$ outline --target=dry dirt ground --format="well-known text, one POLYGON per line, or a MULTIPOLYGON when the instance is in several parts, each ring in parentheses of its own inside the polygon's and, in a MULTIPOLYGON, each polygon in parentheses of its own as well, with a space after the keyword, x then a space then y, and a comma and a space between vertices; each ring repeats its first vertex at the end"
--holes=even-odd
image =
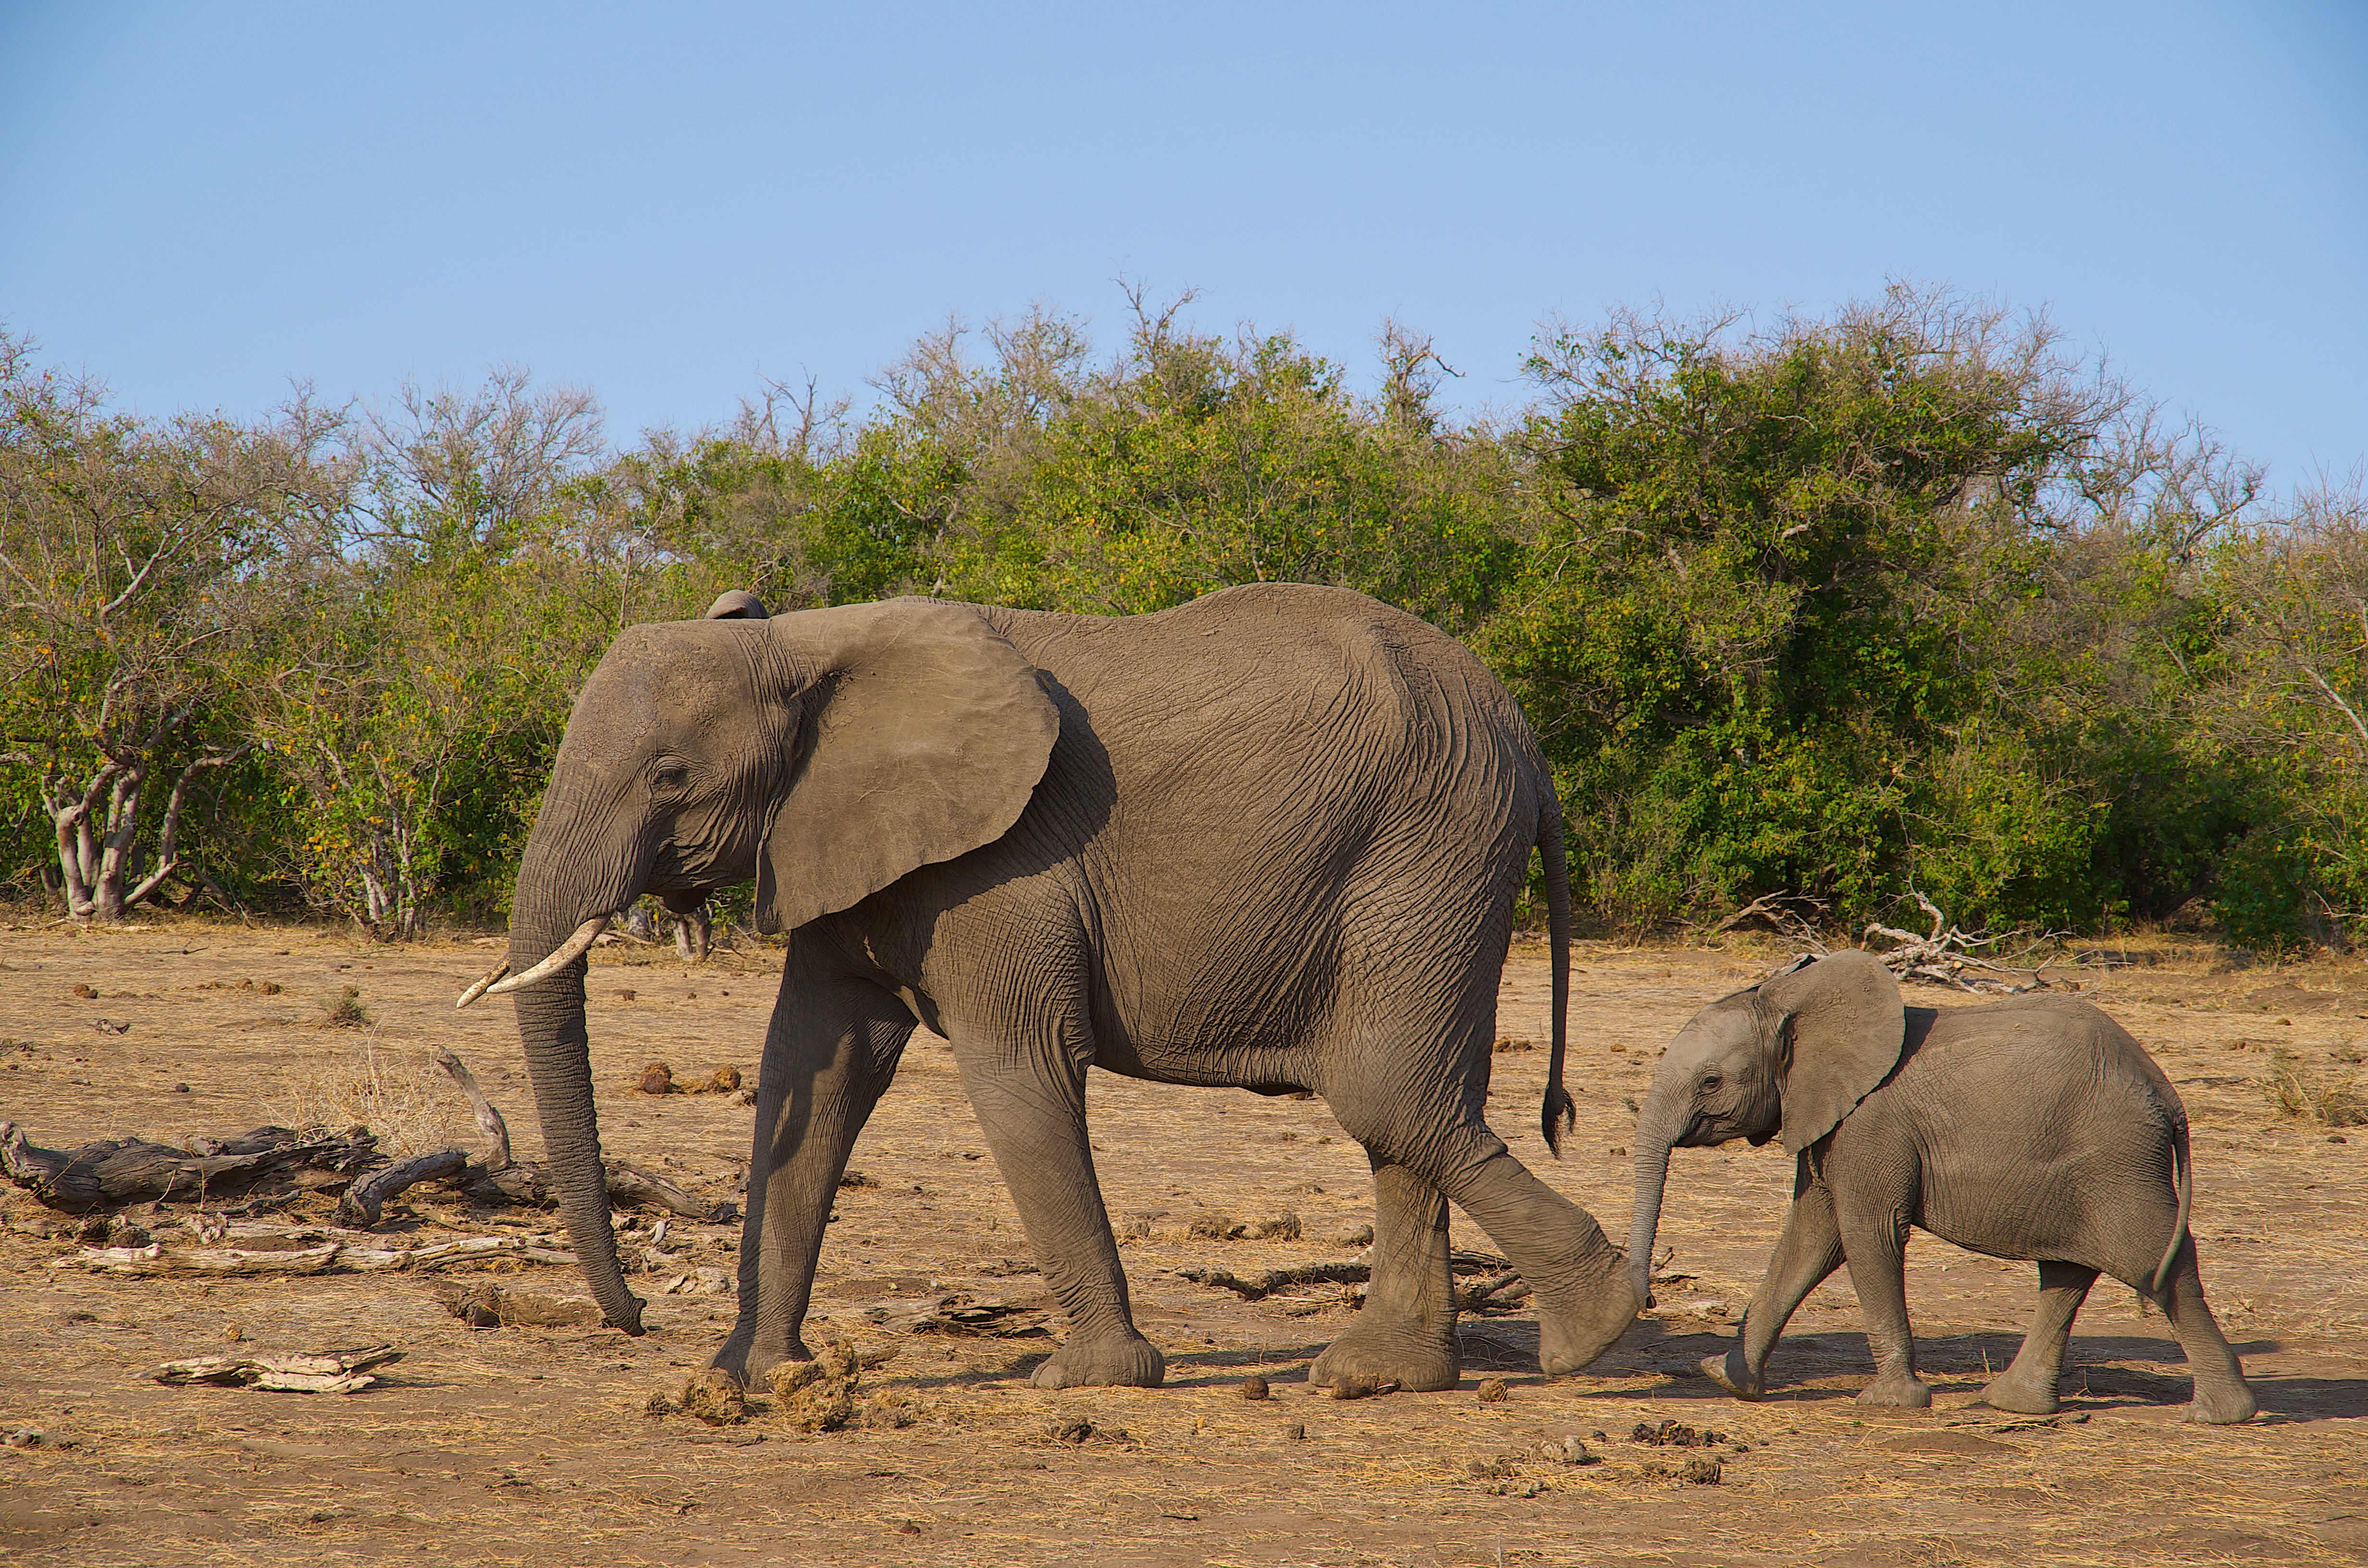
MULTIPOLYGON (((736 1427, 643 1414, 652 1393, 677 1392, 727 1329, 732 1298, 700 1289, 699 1259, 728 1270, 737 1227, 673 1224, 659 1273, 639 1275, 654 1332, 464 1327, 413 1274, 204 1280, 113 1278, 59 1264, 79 1246, 22 1193, 0 1191, 0 1434, 37 1445, 0 1449, 0 1561, 47 1563, 1566 1563, 2354 1562, 2368 1557, 2368 1136, 2278 1112, 2260 1085, 2284 1062, 2323 1085, 2343 1077, 2368 1038, 2368 969, 2328 962, 2269 970, 2158 944, 2076 977, 2152 1050, 2181 1089, 2195 1128, 2195 1227, 2210 1296, 2258 1391, 2262 1415, 2235 1429, 2183 1424, 2187 1373, 2161 1321, 2105 1281, 2076 1324, 2065 1416, 2038 1422, 1973 1408, 1985 1371, 2012 1356, 2035 1273, 1919 1239, 1908 1285, 1933 1411, 1885 1416, 1852 1404, 1871 1373, 1846 1276, 1818 1290, 1774 1359, 1768 1402, 1738 1403, 1688 1370, 1731 1335, 1781 1220, 1791 1168, 1777 1149, 1679 1152, 1661 1237, 1676 1252, 1656 1308, 1586 1375, 1542 1381, 1526 1315, 1465 1317, 1466 1379, 1457 1391, 1338 1403, 1307 1388, 1305 1366, 1351 1310, 1332 1286, 1245 1301, 1178 1272, 1348 1260, 1371 1201, 1365 1162, 1316 1103, 1095 1079, 1093 1126, 1144 1327, 1170 1357, 1165 1390, 1037 1392, 1024 1380, 1046 1338, 910 1332, 938 1302, 1014 1306, 1000 1326, 1024 1330, 1042 1300, 1019 1229, 940 1041, 919 1036, 852 1161, 870 1183, 842 1191, 808 1335, 899 1352, 869 1378, 914 1424, 802 1434, 768 1399, 736 1427), (146 1376, 160 1362, 233 1347, 270 1353, 393 1342, 407 1354, 374 1386, 347 1396, 163 1386, 146 1376), (1672 1419, 1723 1434, 1717 1484, 1678 1479, 1691 1451, 1634 1443, 1633 1428, 1672 1419), (1193 1236, 1292 1215, 1301 1239, 1193 1236), (1573 1466, 1539 1452, 1574 1435, 1601 1461, 1573 1466), (1275 1397, 1247 1403, 1242 1380, 1262 1369, 1275 1397)), ((539 1140, 506 1006, 454 1013, 450 998, 495 949, 466 943, 382 949, 313 930, 190 923, 99 935, 30 926, 0 934, 0 1111, 52 1148, 120 1133, 227 1135, 300 1111, 371 1062, 384 1085, 440 1093, 418 1064, 439 1043, 470 1062, 532 1156, 539 1140), (372 1022, 348 1028, 324 1020, 348 986, 372 1022)), ((752 1068, 775 986, 763 953, 684 967, 666 953, 604 947, 592 970, 592 1034, 607 1148, 717 1197, 735 1196, 751 1113, 724 1096, 632 1093, 643 1062, 752 1068)), ((1775 953, 1585 947, 1577 953, 1571 1082, 1580 1121, 1559 1163, 1535 1132, 1545 1051, 1498 1053, 1494 1121, 1527 1162, 1620 1235, 1628 1220, 1630 1109, 1658 1050, 1692 1009, 1772 968, 1775 953)), ((551 1219, 420 1187, 392 1205, 381 1232, 398 1238, 543 1232, 551 1219)), ((1520 946, 1506 975, 1500 1031, 1543 1042, 1544 955, 1520 946)), ((564 1294, 569 1267, 518 1264, 499 1283, 564 1294)), ((136 1217, 168 1244, 194 1244, 179 1202, 136 1217)), ((409 1110, 472 1141, 460 1099, 409 1110)), ((329 1200, 309 1193, 277 1217, 324 1225, 329 1200)), ((1459 1216, 1459 1245, 1488 1244, 1459 1216)))

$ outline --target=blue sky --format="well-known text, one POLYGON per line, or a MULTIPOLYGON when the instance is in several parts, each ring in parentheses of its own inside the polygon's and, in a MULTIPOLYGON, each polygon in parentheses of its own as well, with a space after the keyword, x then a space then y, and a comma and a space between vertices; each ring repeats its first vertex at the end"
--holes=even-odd
POLYGON ((0 318, 141 410, 267 408, 302 377, 330 397, 382 396, 401 377, 467 384, 497 361, 598 392, 615 436, 721 420, 768 377, 866 396, 865 377, 951 312, 976 323, 1040 301, 1087 315, 1106 345, 1122 329, 1121 273, 1163 296, 1194 286, 1201 326, 1283 328, 1363 374, 1384 316, 1433 335, 1468 408, 1520 403, 1519 359, 1541 320, 1623 305, 1823 311, 1902 275, 2038 308, 2157 396, 2211 423, 2287 488, 2361 465, 2368 442, 2368 6, 2254 0, 2251 4, 1065 6, 0 4, 0 318))

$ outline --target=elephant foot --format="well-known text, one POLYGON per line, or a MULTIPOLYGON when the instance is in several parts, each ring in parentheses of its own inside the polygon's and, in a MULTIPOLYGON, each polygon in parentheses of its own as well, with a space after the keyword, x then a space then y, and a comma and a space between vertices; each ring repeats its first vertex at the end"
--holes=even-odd
POLYGON ((1320 1353, 1310 1369, 1309 1382, 1315 1387, 1352 1386, 1376 1389, 1391 1385, 1411 1392, 1432 1392, 1455 1388, 1460 1379, 1460 1366, 1452 1339, 1442 1344, 1437 1335, 1411 1323, 1387 1327, 1360 1324, 1320 1353))
POLYGON ((1981 1402, 1992 1408, 2008 1413, 2041 1415, 2055 1414, 2061 1406, 2053 1379, 2044 1387, 2034 1381, 2016 1378, 2010 1370, 1993 1381, 1984 1391, 1981 1402))
POLYGON ((814 1360, 813 1354, 799 1336, 793 1334, 783 1343, 761 1347, 746 1342, 735 1334, 712 1356, 709 1366, 734 1378, 745 1390, 759 1387, 772 1368, 784 1363, 814 1360))
POLYGON ((1911 1375, 1902 1373, 1881 1377, 1857 1396, 1856 1403, 1872 1407, 1916 1409, 1929 1408, 1932 1401, 1930 1388, 1911 1375))
POLYGON ((1164 1382, 1165 1361, 1161 1351, 1138 1334, 1129 1333, 1126 1336, 1086 1339, 1074 1336, 1032 1371, 1031 1385, 1043 1389, 1102 1386, 1158 1387, 1164 1382))
POLYGON ((1722 1388, 1739 1398, 1751 1401, 1758 1401, 1764 1396, 1764 1379, 1748 1368, 1740 1346, 1724 1355, 1704 1358, 1699 1364, 1702 1374, 1722 1388))
POLYGON ((2240 1385, 2234 1390, 2223 1389, 2207 1390, 2198 1385, 2186 1412, 2186 1419, 2192 1422, 2214 1425, 2237 1424, 2247 1421, 2257 1413, 2258 1405, 2248 1388, 2240 1385))
POLYGON ((1628 1330, 1640 1309, 1640 1301, 1623 1268, 1605 1275, 1593 1297, 1548 1300, 1537 1297, 1541 1370, 1549 1377, 1577 1372, 1593 1362, 1628 1330))

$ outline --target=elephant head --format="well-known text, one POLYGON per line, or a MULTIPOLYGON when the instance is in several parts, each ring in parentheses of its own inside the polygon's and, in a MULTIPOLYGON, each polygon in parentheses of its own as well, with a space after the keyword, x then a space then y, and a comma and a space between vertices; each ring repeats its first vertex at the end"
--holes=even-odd
POLYGON ((1060 720, 1032 665, 973 608, 916 597, 770 617, 751 595, 725 594, 703 620, 635 626, 620 634, 576 700, 517 877, 507 982, 482 981, 461 998, 512 992, 562 1218, 609 1324, 637 1334, 642 1302, 626 1290, 615 1256, 590 1080, 583 956, 612 915, 653 891, 678 911, 754 874, 759 929, 782 932, 853 905, 921 866, 951 858, 1000 837, 1020 815, 1047 765, 1060 720))
POLYGON ((1629 1255, 1632 1282, 1644 1298, 1670 1153, 1678 1146, 1710 1146, 1741 1136, 1756 1146, 1780 1135, 1787 1151, 1796 1155, 1826 1136, 1889 1074, 1901 1054, 1906 1017, 1896 982, 1881 961, 1862 952, 1848 950, 1797 964, 1757 985, 1713 1003, 1689 1020, 1665 1052, 1640 1113, 1634 1144, 1635 1199, 1629 1255))

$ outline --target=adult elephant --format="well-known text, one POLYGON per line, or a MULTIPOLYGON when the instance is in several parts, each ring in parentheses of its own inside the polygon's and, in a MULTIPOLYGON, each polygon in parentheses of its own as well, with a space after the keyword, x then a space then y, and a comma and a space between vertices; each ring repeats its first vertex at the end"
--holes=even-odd
POLYGON ((588 1069, 582 954, 609 918, 646 889, 681 908, 754 874, 759 928, 791 934, 760 1072, 736 1324, 713 1363, 744 1381, 808 1352, 800 1336, 831 1200, 851 1147, 918 1020, 945 1037, 1069 1335, 1033 1379, 1041 1386, 1159 1384, 1163 1357, 1137 1330, 1091 1157, 1084 1110, 1087 1066, 1160 1082, 1318 1094, 1369 1153, 1377 1187, 1376 1249, 1367 1308, 1315 1366, 1318 1384, 1353 1377, 1434 1390, 1458 1378, 1445 1203, 1474 1218, 1533 1287, 1545 1372, 1583 1368, 1621 1334, 1639 1305, 1621 1256, 1590 1217, 1531 1175, 1484 1123, 1498 978, 1531 847, 1543 851, 1554 941, 1554 1044, 1543 1124, 1551 1143, 1570 1114, 1562 1085, 1568 905, 1557 805, 1540 752, 1511 697, 1461 645, 1418 620, 1348 590, 1258 584, 1133 619, 1047 614, 912 598, 770 617, 747 595, 725 595, 705 620, 634 627, 620 634, 578 699, 520 869, 512 916, 509 980, 564 1221, 609 1323, 638 1333, 641 1304, 620 1278, 608 1217, 588 1069))

